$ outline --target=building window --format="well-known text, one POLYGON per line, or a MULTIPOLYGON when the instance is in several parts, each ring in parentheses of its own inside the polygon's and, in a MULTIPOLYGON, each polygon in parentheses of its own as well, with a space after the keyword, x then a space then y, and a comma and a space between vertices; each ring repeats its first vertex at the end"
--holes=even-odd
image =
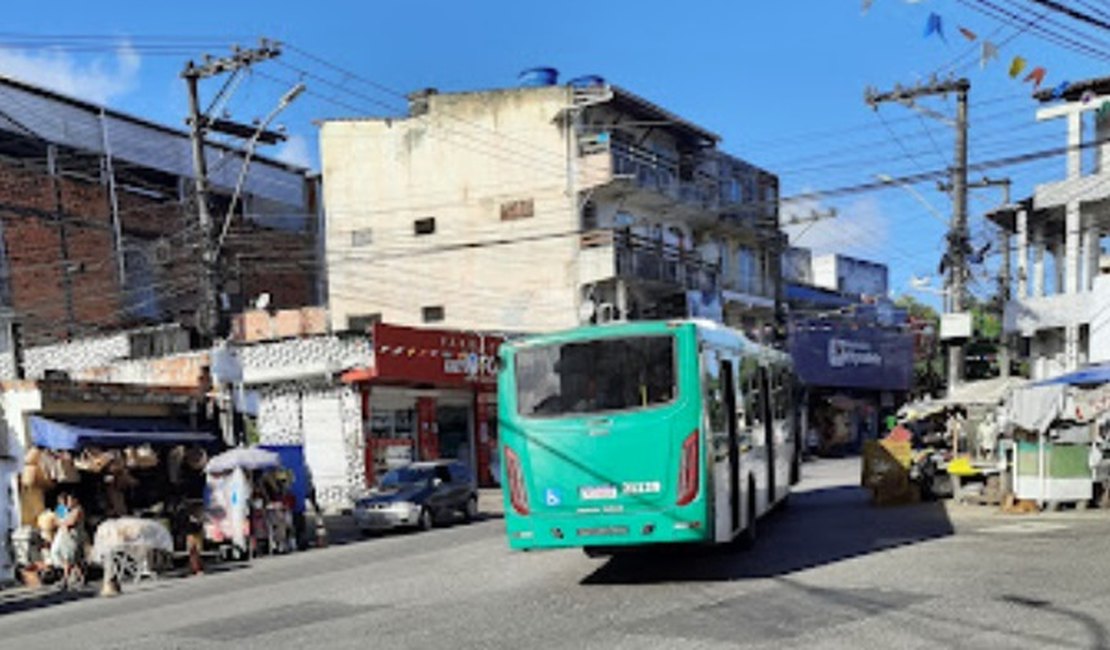
POLYGON ((501 204, 500 211, 500 216, 502 221, 510 221, 525 218, 529 218, 534 216, 534 203, 533 199, 525 199, 506 202, 501 204))
POLYGON ((382 321, 381 313, 374 313, 370 314, 349 315, 347 318, 347 327, 348 331, 366 332, 370 331, 373 325, 382 321))
POLYGON ((442 322, 445 318, 445 311, 443 305, 437 305, 435 306, 426 306, 422 308, 422 319, 424 323, 442 322))
POLYGON ((372 242, 372 230, 369 228, 362 228, 351 231, 351 246, 356 247, 369 246, 372 242))
POLYGON ((436 229, 436 221, 434 217, 429 217, 425 218, 414 220, 414 231, 415 235, 426 235, 433 234, 436 229))
POLYGON ((597 207, 595 203, 591 201, 587 201, 582 208, 582 226, 583 230, 592 230, 598 228, 598 218, 597 207))

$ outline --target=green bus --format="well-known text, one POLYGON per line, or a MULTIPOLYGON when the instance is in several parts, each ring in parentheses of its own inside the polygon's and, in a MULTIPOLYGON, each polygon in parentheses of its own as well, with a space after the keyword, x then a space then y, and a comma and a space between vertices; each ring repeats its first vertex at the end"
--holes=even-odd
POLYGON ((789 355, 754 343, 740 333, 708 321, 621 322, 520 339, 502 346, 498 391, 502 478, 508 539, 511 549, 582 547, 588 552, 633 545, 668 543, 727 543, 738 539, 754 541, 757 519, 785 499, 798 476, 799 444, 793 400, 793 377, 789 355))

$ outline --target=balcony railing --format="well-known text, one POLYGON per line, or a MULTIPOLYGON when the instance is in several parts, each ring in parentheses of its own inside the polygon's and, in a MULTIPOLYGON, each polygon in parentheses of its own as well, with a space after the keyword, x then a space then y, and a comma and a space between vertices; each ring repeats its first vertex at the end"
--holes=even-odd
POLYGON ((609 134, 595 135, 580 138, 580 150, 585 156, 607 151, 611 156, 611 170, 614 177, 633 183, 638 187, 659 193, 679 203, 709 211, 723 213, 728 220, 739 223, 750 218, 773 216, 775 211, 774 203, 760 204, 750 189, 747 196, 737 188, 734 165, 729 156, 721 152, 710 151, 695 155, 695 160, 685 169, 686 162, 680 163, 676 156, 669 156, 621 139, 614 139, 609 134))
POLYGON ((692 251, 633 233, 627 229, 590 231, 582 236, 581 245, 585 248, 611 245, 615 248, 617 276, 673 285, 689 290, 713 291, 719 287, 720 266, 701 259, 692 251))

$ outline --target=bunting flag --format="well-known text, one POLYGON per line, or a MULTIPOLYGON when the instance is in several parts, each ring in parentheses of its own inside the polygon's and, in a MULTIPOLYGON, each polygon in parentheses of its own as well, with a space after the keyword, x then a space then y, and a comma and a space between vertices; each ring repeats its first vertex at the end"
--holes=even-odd
POLYGON ((1098 118, 1102 119, 1106 117, 1107 113, 1110 113, 1110 100, 1104 100, 1098 109, 1096 113, 1098 118))
POLYGON ((1024 78, 1023 83, 1025 82, 1034 81, 1034 88, 1037 89, 1043 82, 1047 70, 1043 67, 1036 67, 1024 78))
POLYGON ((969 41, 973 41, 977 40, 977 35, 972 31, 964 27, 960 26, 957 30, 969 41))
POLYGON ((861 13, 866 15, 872 6, 873 0, 862 0, 862 8, 861 13))
POLYGON ((1052 90, 1051 99, 1058 99, 1062 97, 1068 88, 1070 84, 1068 81, 1063 81, 1052 90))
POLYGON ((1009 76, 1012 78, 1017 78, 1025 68, 1026 64, 1026 60, 1020 56, 1015 56, 1013 59, 1009 68, 1009 76))
POLYGON ((1084 105, 1091 103, 1089 102, 1094 99, 1095 95, 1092 90, 1087 90, 1082 93, 1081 99, 1081 103, 1084 105))
POLYGON ((934 34, 938 35, 942 40, 946 42, 946 39, 943 32, 943 25, 941 16, 934 12, 928 16, 926 26, 924 32, 924 37, 927 38, 934 34))
POLYGON ((985 69, 985 68, 990 61, 997 58, 999 54, 998 47, 993 43, 986 39, 982 44, 980 63, 981 68, 985 69))

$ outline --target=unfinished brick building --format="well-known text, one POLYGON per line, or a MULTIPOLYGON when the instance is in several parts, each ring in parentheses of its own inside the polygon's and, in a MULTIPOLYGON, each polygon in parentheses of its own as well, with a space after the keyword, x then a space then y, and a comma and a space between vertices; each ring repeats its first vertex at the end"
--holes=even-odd
MULTIPOLYGON (((139 325, 165 322, 194 323, 199 300, 200 242, 194 198, 189 140, 187 133, 0 76, 0 306, 10 309, 29 346, 139 325)), ((319 304, 321 294, 318 179, 307 170, 255 155, 221 253, 227 308, 234 312, 264 292, 270 294, 270 306, 280 308, 319 304)), ((212 214, 218 225, 223 222, 243 160, 234 148, 213 144, 206 151, 213 189, 212 214)))

